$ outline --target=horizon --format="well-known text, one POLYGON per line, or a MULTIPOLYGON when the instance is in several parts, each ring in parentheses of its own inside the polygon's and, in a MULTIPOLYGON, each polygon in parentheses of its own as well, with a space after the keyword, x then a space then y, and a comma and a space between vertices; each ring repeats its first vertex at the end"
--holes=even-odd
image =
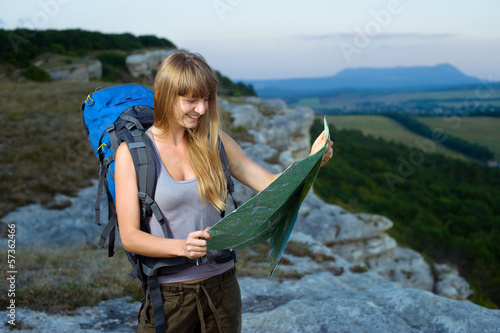
MULTIPOLYGON (((480 80, 482 79, 465 73, 456 66, 450 63, 441 63, 433 65, 418 65, 404 66, 384 67, 386 66, 380 67, 347 67, 340 69, 337 73, 322 76, 310 77, 297 77, 281 78, 259 79, 253 79, 249 80, 245 79, 233 79, 236 81, 250 82, 261 81, 274 81, 304 79, 313 79, 330 78, 335 76, 341 72, 350 69, 360 70, 371 69, 383 70, 390 69, 402 69, 422 67, 423 68, 431 68, 443 65, 449 65, 453 67, 463 74, 480 80)), ((488 81, 494 83, 500 83, 500 76, 498 81, 488 81)))
POLYGON ((500 56, 500 22, 497 18, 500 8, 500 1, 482 0, 475 2, 444 0, 438 3, 428 0, 413 1, 409 0, 359 0, 354 3, 328 3, 322 0, 313 0, 306 4, 295 0, 277 0, 271 3, 260 0, 250 1, 236 0, 194 0, 188 3, 148 0, 139 4, 130 0, 121 1, 119 7, 113 2, 99 2, 92 0, 83 3, 70 0, 28 0, 21 2, 0 4, 0 28, 11 30, 18 28, 30 28, 38 30, 55 30, 78 29, 108 33, 130 33, 134 35, 152 35, 170 40, 178 47, 202 54, 212 67, 232 79, 245 81, 329 77, 347 68, 383 68, 423 66, 430 67, 445 63, 451 64, 463 73, 487 81, 500 81, 500 67, 497 60, 500 56))

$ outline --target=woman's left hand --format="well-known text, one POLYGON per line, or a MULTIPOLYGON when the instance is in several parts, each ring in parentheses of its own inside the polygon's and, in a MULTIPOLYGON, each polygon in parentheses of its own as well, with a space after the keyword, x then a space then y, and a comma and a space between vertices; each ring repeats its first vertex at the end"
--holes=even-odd
POLYGON ((323 131, 316 139, 312 146, 310 155, 312 155, 321 150, 324 146, 328 139, 328 146, 324 155, 321 166, 325 164, 331 159, 333 155, 333 151, 332 146, 333 146, 333 142, 325 137, 325 132, 323 131))

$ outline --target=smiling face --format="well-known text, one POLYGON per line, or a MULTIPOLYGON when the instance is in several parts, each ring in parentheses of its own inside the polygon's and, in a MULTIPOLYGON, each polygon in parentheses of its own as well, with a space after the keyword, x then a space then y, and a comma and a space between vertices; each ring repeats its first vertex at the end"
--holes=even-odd
POLYGON ((184 96, 178 96, 174 104, 174 117, 176 124, 180 126, 185 128, 189 128, 193 129, 197 126, 198 122, 202 121, 204 115, 207 113, 209 104, 209 98, 198 98, 192 97, 192 94, 184 96))
MULTIPOLYGON (((188 130, 190 136, 203 139, 209 137, 209 133, 219 133, 220 129, 217 105, 217 93, 218 81, 216 75, 201 56, 184 51, 178 51, 171 55, 161 64, 155 77, 154 96, 154 112, 155 126, 164 133, 174 130, 188 130)), ((217 144, 217 135, 211 144, 217 144)))

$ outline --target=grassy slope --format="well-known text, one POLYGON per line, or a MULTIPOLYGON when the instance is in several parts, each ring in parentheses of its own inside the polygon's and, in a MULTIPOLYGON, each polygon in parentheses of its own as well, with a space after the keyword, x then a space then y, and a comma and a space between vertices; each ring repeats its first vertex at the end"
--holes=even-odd
POLYGON ((0 193, 0 217, 17 207, 32 203, 49 204, 55 194, 60 193, 71 195, 81 188, 90 185, 90 179, 98 176, 98 162, 90 147, 84 131, 80 106, 87 94, 93 91, 97 86, 110 84, 99 82, 56 82, 41 84, 28 82, 22 83, 14 83, 0 82, 0 104, 3 108, 0 117, 1 124, 7 124, 0 133, 0 179, 2 186, 0 193))
MULTIPOLYGON (((389 141, 392 141, 404 144, 410 147, 418 147, 418 143, 426 139, 409 131, 405 128, 393 120, 382 116, 362 115, 364 116, 354 115, 349 115, 347 116, 327 116, 328 122, 340 130, 343 129, 357 129, 363 132, 364 135, 370 135, 376 138, 382 138, 389 141)), ((435 145, 436 152, 446 156, 464 160, 468 159, 464 155, 457 153, 441 145, 435 145)))
POLYGON ((459 137, 468 141, 473 142, 488 148, 494 153, 497 160, 500 160, 500 118, 486 117, 466 117, 457 116, 453 117, 418 117, 417 119, 428 126, 432 129, 437 128, 443 129, 447 134, 459 137))

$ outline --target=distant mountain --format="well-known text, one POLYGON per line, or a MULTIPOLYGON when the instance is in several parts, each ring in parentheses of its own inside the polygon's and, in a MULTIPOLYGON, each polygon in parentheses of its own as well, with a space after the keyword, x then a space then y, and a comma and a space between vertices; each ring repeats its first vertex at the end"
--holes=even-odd
POLYGON ((333 76, 318 78, 299 78, 293 79, 244 81, 252 84, 259 97, 283 97, 315 95, 316 96, 338 91, 385 91, 438 89, 479 84, 479 79, 466 75, 450 64, 442 64, 430 67, 426 66, 382 68, 347 68, 333 76))

